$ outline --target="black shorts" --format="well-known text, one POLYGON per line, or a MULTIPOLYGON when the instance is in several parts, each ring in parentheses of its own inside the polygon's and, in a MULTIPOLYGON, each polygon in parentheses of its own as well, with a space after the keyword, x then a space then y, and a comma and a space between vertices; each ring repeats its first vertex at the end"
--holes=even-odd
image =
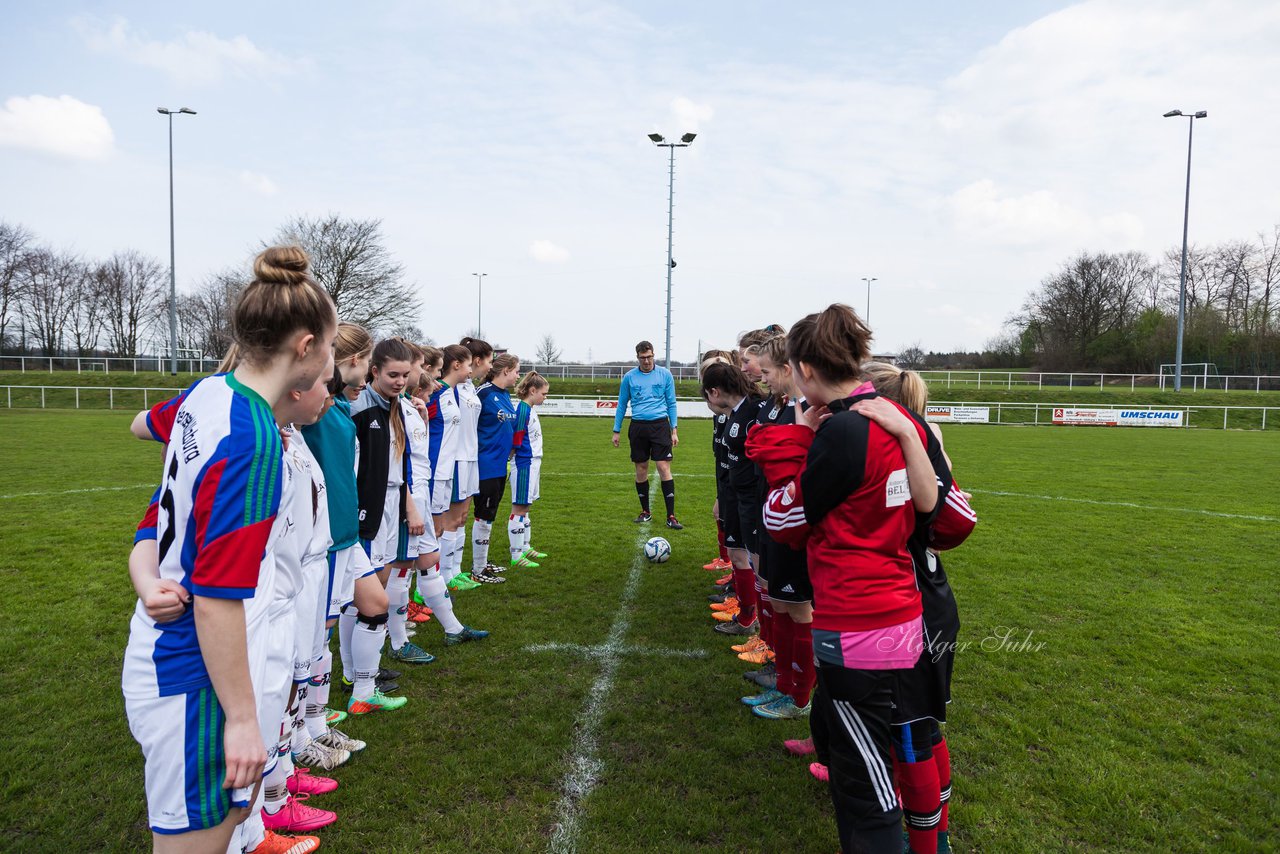
POLYGON ((794 603, 811 602, 813 598, 813 588, 807 572, 807 559, 805 550, 797 550, 773 540, 763 530, 760 537, 762 554, 761 559, 770 599, 794 603))
POLYGON ((730 549, 744 549, 754 554, 759 554, 760 542, 760 528, 762 524, 762 507, 751 494, 746 497, 732 492, 720 503, 720 507, 725 533, 725 546, 730 549))
POLYGON ((635 463, 642 463, 651 459, 657 461, 670 461, 673 457, 673 448, 670 421, 665 419, 646 421, 631 420, 628 431, 631 461, 635 463))
POLYGON ((942 723, 946 723, 946 709, 951 697, 950 692, 956 645, 960 627, 958 607, 937 556, 929 556, 930 569, 917 574, 917 585, 921 591, 926 645, 913 669, 895 671, 894 708, 892 723, 899 724, 930 718, 942 723))
POLYGON ((504 495, 507 477, 481 479, 479 483, 479 491, 475 498, 475 518, 486 522, 493 523, 496 517, 498 507, 504 495))

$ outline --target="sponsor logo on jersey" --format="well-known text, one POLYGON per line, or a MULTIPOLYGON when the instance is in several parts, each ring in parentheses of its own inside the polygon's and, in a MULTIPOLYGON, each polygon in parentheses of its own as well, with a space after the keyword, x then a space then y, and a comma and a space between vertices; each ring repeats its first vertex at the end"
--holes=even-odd
POLYGON ((376 421, 371 421, 369 429, 373 430, 374 429, 381 429, 379 423, 376 421))
POLYGON ((729 435, 731 437, 737 437, 739 432, 739 424, 735 422, 730 426, 729 435))
POLYGON ((887 480, 885 490, 885 507, 901 507, 911 500, 911 493, 906 468, 894 471, 887 480))
MULTIPOLYGON (((778 416, 780 411, 779 407, 775 405, 771 410, 768 416, 769 420, 776 420, 778 416)), ((792 591, 786 591, 789 592, 794 592, 792 591)))
POLYGON ((200 455, 196 430, 196 420, 193 414, 183 409, 177 415, 175 421, 182 429, 182 436, 181 449, 184 463, 189 463, 200 455))

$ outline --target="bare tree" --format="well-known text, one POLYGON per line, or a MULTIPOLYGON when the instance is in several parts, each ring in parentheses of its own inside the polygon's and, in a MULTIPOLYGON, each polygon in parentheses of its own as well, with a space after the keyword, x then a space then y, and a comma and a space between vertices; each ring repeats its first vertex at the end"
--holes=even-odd
POLYGON ((81 279, 87 275, 85 265, 74 255, 43 248, 28 253, 25 274, 23 313, 39 347, 47 355, 55 355, 63 348, 66 331, 76 307, 75 293, 81 279))
POLYGON ((1256 310, 1260 318, 1259 333, 1263 337, 1268 334, 1273 306, 1274 293, 1280 286, 1280 224, 1273 229, 1272 234, 1259 233, 1258 274, 1260 292, 1256 304, 1256 310))
POLYGON ((297 217, 285 223, 277 233, 276 242, 297 244, 303 247, 310 257, 312 275, 331 294, 341 318, 375 329, 391 329, 414 321, 419 315, 421 302, 414 285, 405 281, 403 268, 384 245, 380 220, 345 219, 332 214, 322 218, 297 217))
POLYGON ((21 304, 26 277, 27 254, 32 250, 33 236, 21 226, 0 222, 0 348, 3 348, 8 324, 13 319, 21 304))
POLYGON ((418 325, 413 323, 404 323, 388 331, 389 336, 399 337, 419 345, 433 346, 435 343, 434 339, 427 335, 423 329, 418 325))
POLYGON ((549 333, 544 335, 535 351, 535 361, 539 364, 549 365, 558 363, 561 359, 563 355, 563 351, 557 347, 554 337, 549 333))
POLYGON ((241 273, 232 268, 209 275, 194 292, 178 296, 178 313, 180 329, 180 346, 186 349, 197 350, 206 358, 221 358, 233 342, 232 315, 237 297, 246 283, 241 273))
POLYGON ((919 342, 918 341, 901 350, 897 357, 896 361, 899 366, 907 369, 916 370, 924 366, 925 354, 919 342))
POLYGON ((142 340, 163 314, 160 309, 166 306, 163 289, 165 271, 159 261, 133 250, 126 250, 115 254, 97 266, 95 274, 100 286, 105 307, 105 319, 108 350, 117 355, 137 355, 142 340))

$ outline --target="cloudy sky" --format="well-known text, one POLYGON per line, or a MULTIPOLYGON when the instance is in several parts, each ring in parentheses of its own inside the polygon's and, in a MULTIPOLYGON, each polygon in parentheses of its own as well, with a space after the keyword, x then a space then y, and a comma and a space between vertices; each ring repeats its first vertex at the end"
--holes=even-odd
POLYGON ((0 33, 0 219, 25 225, 49 243, 97 256, 130 246, 168 259, 167 135, 159 105, 199 110, 175 121, 179 289, 190 288, 215 269, 240 263, 288 217, 331 213, 382 219, 388 243, 424 296, 423 328, 439 341, 453 340, 476 323, 475 272, 485 272, 485 336, 526 355, 549 332, 572 360, 626 358, 635 339, 649 337, 663 354, 668 161, 645 134, 698 132, 696 143, 676 155, 674 357, 690 360, 699 346, 725 346, 740 330, 794 319, 838 299, 866 308, 864 276, 873 277, 870 314, 879 350, 980 348, 1046 272, 1079 249, 1159 251, 1180 241, 1187 121, 1160 118, 1169 108, 1210 111, 1196 126, 1191 228, 1193 242, 1248 238, 1280 221, 1280 114, 1273 109, 1280 67, 1280 4, 1264 0, 1160 2, 807 3, 792 9, 766 2, 606 3, 589 0, 487 0, 483 3, 273 4, 230 1, 217 4, 46 2, 8 5, 0 33))

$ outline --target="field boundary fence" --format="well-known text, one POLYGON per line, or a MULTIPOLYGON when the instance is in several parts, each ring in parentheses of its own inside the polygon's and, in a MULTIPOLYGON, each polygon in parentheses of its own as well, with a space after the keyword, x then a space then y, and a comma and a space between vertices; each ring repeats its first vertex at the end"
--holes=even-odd
MULTIPOLYGON (((1099 372, 1046 372, 975 370, 919 370, 920 374, 932 388, 1042 389, 1046 388, 1122 390, 1155 389, 1173 389, 1173 375, 1160 373, 1138 374, 1099 372)), ((164 372, 169 369, 169 358, 163 355, 127 357, 101 356, 54 356, 0 355, 0 370, 14 370, 26 373, 121 373, 164 372)), ((1247 392, 1280 391, 1280 375, 1227 375, 1184 373, 1183 391, 1234 391, 1247 392)), ((542 363, 526 359, 521 368, 531 368, 550 378, 617 380, 634 367, 632 363, 620 364, 542 363)), ((178 369, 185 373, 206 373, 215 371, 221 360, 179 356, 178 369)), ((697 366, 677 365, 671 369, 675 379, 697 380, 697 366)))

